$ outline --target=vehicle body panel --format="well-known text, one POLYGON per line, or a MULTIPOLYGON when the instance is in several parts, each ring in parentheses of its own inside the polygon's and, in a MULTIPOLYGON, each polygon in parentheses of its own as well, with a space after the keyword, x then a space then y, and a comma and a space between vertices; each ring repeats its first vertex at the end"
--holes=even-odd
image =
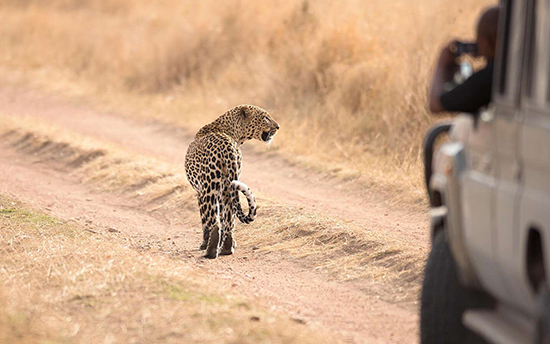
POLYGON ((530 250, 529 239, 532 233, 540 234, 544 280, 549 287, 550 285, 550 219, 550 0, 502 0, 499 21, 498 53, 495 62, 494 92, 491 106, 477 116, 465 114, 457 116, 451 128, 451 142, 441 145, 435 153, 429 193, 440 193, 442 201, 439 210, 429 213, 439 217, 432 227, 432 234, 441 229, 434 225, 443 223, 452 253, 459 269, 460 281, 465 287, 484 291, 496 299, 498 306, 496 310, 470 311, 465 315, 465 323, 496 343, 506 342, 500 332, 509 325, 511 335, 534 339, 535 324, 540 314, 537 304, 538 283, 530 277, 528 258, 533 254, 530 250))

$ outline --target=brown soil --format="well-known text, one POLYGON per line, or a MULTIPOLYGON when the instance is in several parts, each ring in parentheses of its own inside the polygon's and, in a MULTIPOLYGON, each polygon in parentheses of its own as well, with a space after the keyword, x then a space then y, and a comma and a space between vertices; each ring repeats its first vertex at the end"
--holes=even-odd
MULTIPOLYGON (((339 282, 329 280, 327 276, 308 269, 284 253, 261 253, 248 247, 239 247, 236 255, 211 261, 203 259, 197 248, 201 235, 197 217, 186 221, 174 221, 166 215, 152 214, 141 208, 129 206, 127 198, 107 193, 98 193, 94 186, 80 184, 78 177, 37 162, 31 157, 19 155, 7 147, 0 145, 0 193, 6 193, 60 218, 78 221, 100 235, 116 230, 131 240, 147 242, 174 242, 180 257, 197 265, 221 288, 235 288, 244 294, 256 296, 264 305, 286 313, 313 328, 328 329, 333 332, 336 339, 357 343, 411 343, 417 341, 417 311, 414 307, 398 305, 383 301, 358 282, 339 282)), ((376 231, 386 237, 424 250, 428 248, 426 214, 413 207, 404 210, 386 203, 383 195, 375 194, 351 182, 343 182, 294 165, 282 159, 274 152, 261 152, 257 149, 244 149, 244 164, 242 180, 252 188, 288 204, 301 207, 308 211, 322 212, 342 221, 353 221, 356 225, 376 231)), ((0 86, 0 115, 36 117, 77 133, 120 145, 138 152, 152 155, 183 167, 185 151, 192 136, 180 129, 170 128, 163 124, 137 122, 118 116, 99 112, 50 95, 8 86, 0 86)))

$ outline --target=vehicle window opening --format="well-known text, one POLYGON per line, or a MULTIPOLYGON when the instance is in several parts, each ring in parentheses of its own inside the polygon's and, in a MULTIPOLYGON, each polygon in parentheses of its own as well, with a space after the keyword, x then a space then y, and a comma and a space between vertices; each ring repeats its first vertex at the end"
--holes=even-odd
POLYGON ((535 79, 533 77, 536 49, 535 51, 536 40, 537 15, 537 0, 532 0, 529 3, 529 7, 528 22, 529 27, 528 31, 529 35, 527 45, 527 61, 526 90, 526 94, 528 98, 532 98, 535 79))
POLYGON ((505 1, 505 8, 504 12, 505 19, 499 31, 502 32, 502 28, 504 29, 502 42, 501 49, 501 58, 498 89, 498 92, 503 95, 506 93, 506 73, 508 64, 509 46, 510 32, 511 24, 512 4, 512 0, 505 1))

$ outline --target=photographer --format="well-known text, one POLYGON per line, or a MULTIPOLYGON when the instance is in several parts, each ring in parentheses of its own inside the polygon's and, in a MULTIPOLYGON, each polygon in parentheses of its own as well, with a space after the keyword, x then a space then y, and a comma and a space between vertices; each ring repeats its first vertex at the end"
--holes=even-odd
POLYGON ((460 112, 477 113, 478 109, 488 104, 491 98, 493 71, 493 63, 496 46, 496 37, 498 22, 498 7, 491 7, 484 12, 478 22, 476 43, 464 43, 456 41, 452 42, 441 52, 428 96, 429 108, 432 113, 445 112, 460 112), (486 67, 476 72, 463 83, 449 91, 445 91, 445 84, 452 80, 459 67, 457 60, 462 54, 469 54, 473 56, 483 56, 487 62, 486 67))

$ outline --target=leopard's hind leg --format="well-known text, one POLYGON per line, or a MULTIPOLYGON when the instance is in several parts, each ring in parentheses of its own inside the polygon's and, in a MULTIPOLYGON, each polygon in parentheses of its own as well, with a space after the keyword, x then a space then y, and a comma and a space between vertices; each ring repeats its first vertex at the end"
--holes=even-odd
POLYGON ((219 244, 220 240, 220 229, 217 223, 215 223, 211 226, 210 231, 209 241, 208 243, 205 256, 203 257, 207 258, 214 259, 218 257, 219 244))
POLYGON ((200 213, 203 232, 203 241, 199 249, 204 251, 207 247, 210 232, 208 226, 208 215, 207 213, 209 204, 206 201, 206 199, 205 195, 200 195, 198 198, 199 207, 200 213))
POLYGON ((222 201, 223 206, 222 208, 221 215, 222 237, 220 255, 229 255, 233 254, 236 247, 236 241, 234 240, 235 214, 233 210, 233 201, 231 193, 232 191, 229 183, 228 182, 224 190, 222 201))
POLYGON ((206 200, 208 205, 206 212, 205 212, 207 227, 209 231, 209 236, 206 251, 205 257, 213 259, 217 258, 220 241, 220 230, 219 221, 221 200, 217 193, 214 193, 209 195, 211 197, 206 196, 206 200))

